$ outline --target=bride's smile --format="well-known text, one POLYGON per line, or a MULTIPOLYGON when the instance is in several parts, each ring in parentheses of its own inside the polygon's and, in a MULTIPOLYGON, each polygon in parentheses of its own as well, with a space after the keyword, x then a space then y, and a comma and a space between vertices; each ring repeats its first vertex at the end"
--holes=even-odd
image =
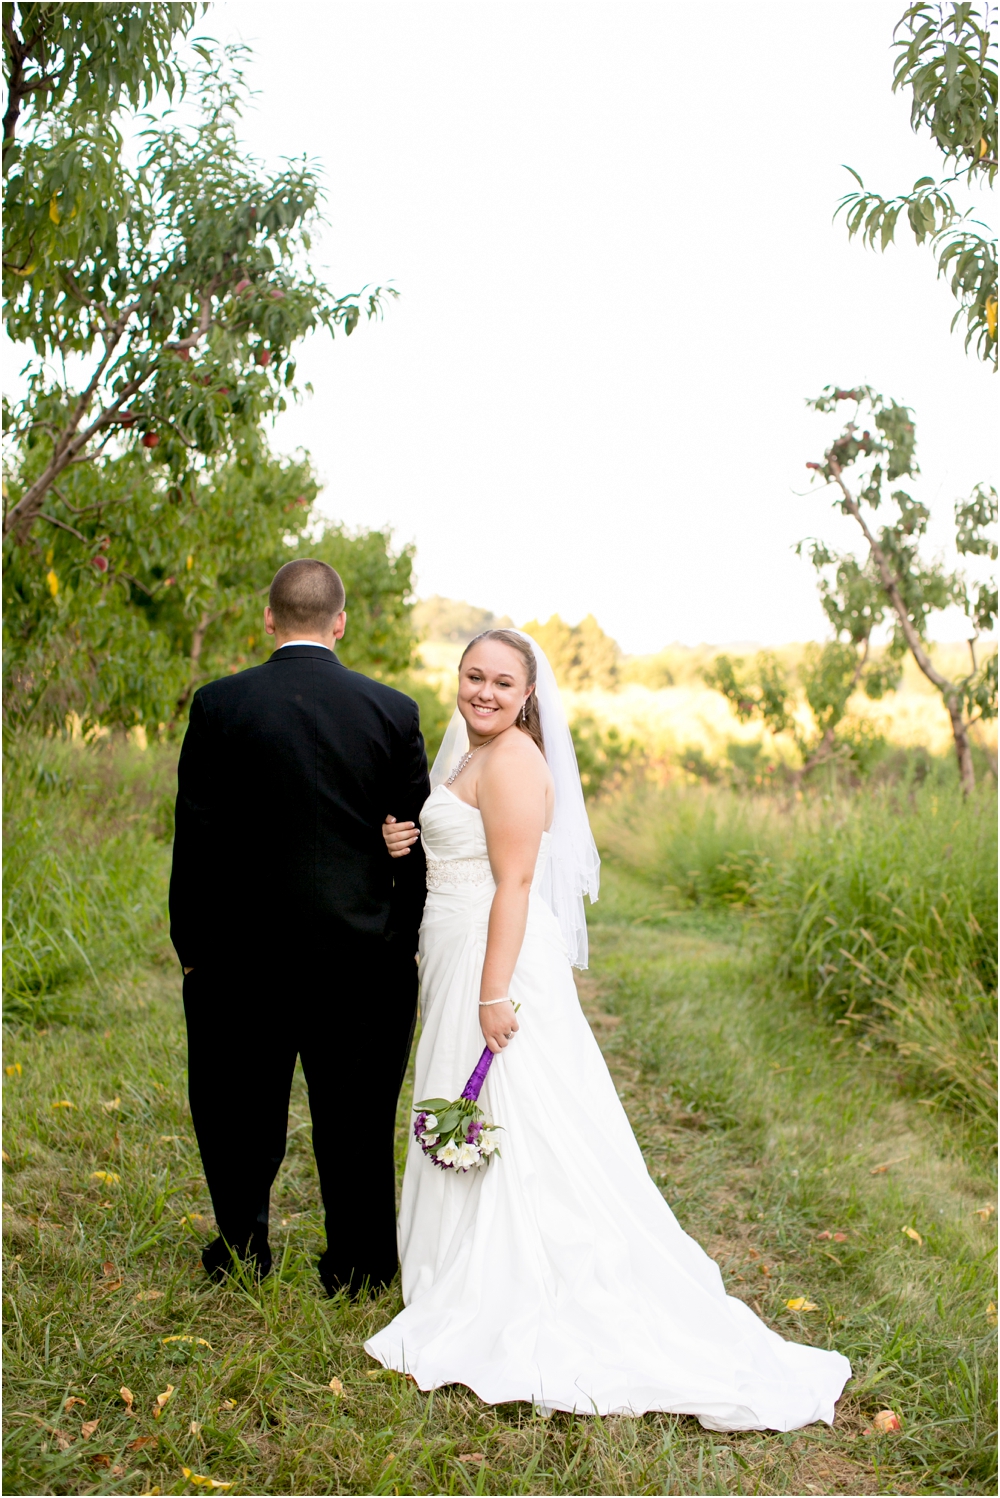
POLYGON ((526 668, 516 652, 502 642, 486 638, 473 642, 461 664, 457 705, 467 725, 471 747, 476 747, 513 727, 524 710, 534 688, 528 685, 526 668))

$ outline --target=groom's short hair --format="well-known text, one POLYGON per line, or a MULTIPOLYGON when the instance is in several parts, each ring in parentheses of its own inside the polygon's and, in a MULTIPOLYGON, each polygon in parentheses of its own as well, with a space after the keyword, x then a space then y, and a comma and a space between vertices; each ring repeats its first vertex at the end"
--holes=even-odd
POLYGON ((282 633, 307 628, 328 628, 345 607, 345 590, 340 575, 331 566, 317 559, 297 559, 283 565, 273 578, 269 592, 269 604, 277 627, 282 633))

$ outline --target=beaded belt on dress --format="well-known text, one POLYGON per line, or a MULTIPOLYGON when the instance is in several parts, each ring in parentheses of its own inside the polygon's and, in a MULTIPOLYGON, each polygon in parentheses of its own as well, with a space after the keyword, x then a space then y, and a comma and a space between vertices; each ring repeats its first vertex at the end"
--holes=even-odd
POLYGON ((488 858, 465 858, 450 860, 428 860, 426 868, 426 882, 428 890, 435 890, 454 885, 479 885, 492 879, 491 867, 488 858))

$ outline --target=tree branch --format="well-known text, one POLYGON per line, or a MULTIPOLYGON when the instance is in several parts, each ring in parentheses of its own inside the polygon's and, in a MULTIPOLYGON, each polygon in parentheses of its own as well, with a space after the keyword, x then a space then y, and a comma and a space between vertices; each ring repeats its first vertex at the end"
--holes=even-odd
POLYGON ((45 512, 40 510, 36 517, 47 521, 55 526, 67 531, 85 544, 90 545, 89 539, 74 527, 63 521, 45 512))

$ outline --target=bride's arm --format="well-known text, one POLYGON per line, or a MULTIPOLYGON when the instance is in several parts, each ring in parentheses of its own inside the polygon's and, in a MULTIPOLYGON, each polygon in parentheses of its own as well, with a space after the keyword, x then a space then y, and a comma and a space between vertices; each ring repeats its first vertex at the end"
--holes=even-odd
POLYGON ((493 1052, 503 1049, 518 1026, 512 1002, 492 1003, 488 1001, 507 997, 526 929, 530 890, 545 822, 547 778, 545 763, 531 742, 516 732, 511 742, 492 748, 493 758, 483 766, 477 786, 479 808, 482 813, 488 852, 496 888, 491 908, 480 994, 480 1021, 484 1038, 493 1052))

